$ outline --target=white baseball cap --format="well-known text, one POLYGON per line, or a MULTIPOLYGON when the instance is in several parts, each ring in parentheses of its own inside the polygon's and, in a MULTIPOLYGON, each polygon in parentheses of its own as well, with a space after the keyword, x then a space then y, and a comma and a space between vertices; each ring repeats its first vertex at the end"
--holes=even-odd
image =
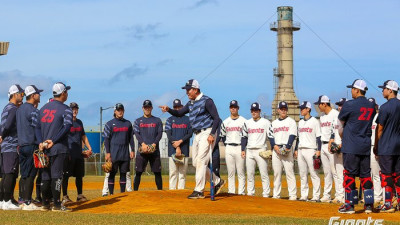
POLYGON ((356 79, 351 85, 347 85, 347 88, 356 88, 363 91, 367 91, 368 89, 367 85, 365 81, 360 79, 356 79))
POLYGON ((330 103, 330 101, 329 97, 325 95, 321 95, 320 97, 319 95, 318 101, 313 104, 318 105, 324 103, 330 103))
POLYGON ((35 93, 40 93, 44 91, 39 89, 34 85, 30 85, 25 88, 25 92, 26 96, 28 96, 35 93))
POLYGON ((399 86, 397 82, 393 80, 387 80, 387 82, 386 80, 382 86, 378 86, 378 87, 383 89, 386 88, 396 91, 400 90, 399 89, 399 86))
POLYGON ((23 93, 24 91, 20 86, 19 84, 15 84, 13 85, 9 88, 8 95, 9 99, 11 95, 17 93, 23 93))
POLYGON ((181 88, 184 89, 189 90, 193 88, 200 89, 200 85, 198 81, 194 79, 191 79, 187 82, 186 82, 185 86, 181 88))
POLYGON ((66 86, 65 84, 61 82, 58 82, 54 84, 52 89, 53 91, 53 95, 59 95, 65 91, 68 90, 72 89, 71 88, 70 86, 66 86))

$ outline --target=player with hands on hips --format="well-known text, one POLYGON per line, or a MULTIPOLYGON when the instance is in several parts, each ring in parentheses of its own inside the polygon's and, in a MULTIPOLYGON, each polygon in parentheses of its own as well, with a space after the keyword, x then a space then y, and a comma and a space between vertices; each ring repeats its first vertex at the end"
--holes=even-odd
POLYGON ((282 169, 283 167, 285 169, 286 177, 288 185, 289 200, 297 200, 296 179, 294 173, 294 156, 291 149, 294 141, 297 135, 297 126, 295 121, 287 115, 288 110, 288 106, 286 102, 282 101, 278 103, 278 108, 279 118, 275 119, 272 123, 273 138, 270 139, 271 146, 273 146, 272 162, 272 166, 274 171, 274 181, 273 198, 280 198, 281 189, 282 169))
POLYGON ((235 171, 236 169, 238 176, 238 195, 245 195, 245 184, 246 180, 245 173, 245 151, 242 152, 241 143, 241 136, 242 128, 246 120, 246 119, 238 114, 239 109, 239 105, 236 100, 232 100, 229 105, 231 115, 222 122, 221 129, 221 137, 223 142, 226 147, 225 152, 225 157, 228 173, 228 193, 233 194, 236 192, 235 171))
POLYGON ((123 104, 117 103, 114 108, 114 118, 106 123, 103 134, 104 140, 104 146, 106 150, 106 154, 105 161, 112 161, 112 168, 109 174, 108 182, 108 186, 110 195, 114 195, 114 186, 115 176, 119 169, 120 172, 120 189, 121 193, 125 192, 126 186, 126 173, 130 171, 130 162, 134 157, 134 150, 135 152, 132 123, 124 118, 124 112, 125 112, 123 104))
POLYGON ((396 98, 399 92, 399 86, 397 82, 393 80, 388 80, 378 88, 382 88, 382 95, 387 101, 383 104, 381 106, 379 110, 379 114, 376 121, 377 125, 374 148, 374 154, 378 156, 378 159, 381 170, 381 185, 384 189, 384 204, 378 208, 381 212, 387 212, 391 213, 396 211, 392 204, 392 200, 395 192, 396 191, 398 196, 400 192, 400 112, 400 100, 396 98))
POLYGON ((263 197, 270 197, 270 183, 268 173, 268 167, 266 159, 262 158, 259 153, 266 150, 267 144, 268 139, 272 138, 271 124, 270 121, 260 116, 261 108, 259 103, 255 102, 251 106, 250 110, 252 115, 251 119, 245 121, 242 130, 241 146, 242 152, 242 156, 246 156, 247 184, 247 193, 250 197, 255 195, 255 169, 257 164, 261 175, 262 186, 263 190, 262 193, 263 197))
POLYGON ((301 184, 301 194, 300 201, 307 201, 309 192, 308 181, 308 170, 310 174, 313 186, 313 196, 310 201, 316 202, 320 202, 320 179, 318 174, 313 165, 314 157, 320 157, 321 145, 321 140, 320 125, 318 120, 310 115, 312 105, 309 101, 305 101, 297 108, 300 108, 300 113, 303 118, 299 121, 298 130, 298 141, 296 144, 296 148, 295 152, 297 152, 298 164, 300 176, 301 184))
POLYGON ((344 171, 344 179, 343 186, 345 189, 345 203, 339 208, 338 213, 355 214, 354 205, 358 204, 358 193, 355 182, 355 178, 359 175, 362 190, 364 193, 364 205, 365 213, 371 213, 373 208, 374 201, 373 184, 371 178, 370 158, 371 154, 371 140, 372 130, 371 132, 372 121, 375 115, 375 104, 369 101, 364 97, 368 89, 365 81, 358 79, 346 87, 351 88, 352 100, 347 101, 343 106, 339 114, 339 133, 342 138, 342 147, 344 171))

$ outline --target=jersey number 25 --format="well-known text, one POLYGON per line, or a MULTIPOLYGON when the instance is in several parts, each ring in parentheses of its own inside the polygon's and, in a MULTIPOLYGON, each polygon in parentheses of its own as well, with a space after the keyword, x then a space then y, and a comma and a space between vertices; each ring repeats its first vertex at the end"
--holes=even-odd
POLYGON ((45 115, 42 117, 41 122, 46 123, 52 123, 54 119, 54 115, 56 112, 56 110, 51 110, 45 109, 43 112, 45 115))

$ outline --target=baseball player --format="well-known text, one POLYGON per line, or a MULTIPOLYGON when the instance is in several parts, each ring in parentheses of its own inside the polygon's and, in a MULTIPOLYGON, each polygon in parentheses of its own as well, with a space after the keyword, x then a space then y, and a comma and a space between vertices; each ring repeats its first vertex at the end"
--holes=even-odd
POLYGON ((377 124, 374 148, 374 154, 380 157, 378 159, 381 170, 381 185, 384 189, 384 199, 385 201, 383 206, 379 207, 380 212, 388 212, 393 213, 395 209, 392 204, 392 201, 395 189, 398 195, 400 192, 400 112, 400 100, 395 98, 399 91, 399 86, 397 82, 393 80, 388 80, 381 86, 378 87, 382 89, 383 98, 387 99, 387 103, 382 104, 379 110, 379 114, 376 121, 377 124))
POLYGON ((320 200, 323 202, 327 202, 340 203, 344 202, 343 177, 341 171, 343 171, 342 154, 332 154, 329 149, 330 143, 334 142, 340 146, 341 146, 341 141, 340 136, 336 133, 338 132, 336 124, 337 124, 339 112, 331 107, 330 101, 329 97, 325 95, 321 95, 318 99, 319 100, 313 104, 318 105, 320 111, 325 114, 320 117, 321 133, 321 140, 322 144, 321 151, 321 159, 323 167, 324 175, 324 189, 323 196, 320 200), (335 198, 331 201, 332 179, 335 183, 335 198), (339 171, 335 170, 337 166, 339 171))
POLYGON ((341 111, 338 116, 339 120, 339 133, 342 137, 342 147, 344 171, 344 181, 343 185, 345 189, 345 203, 339 209, 339 213, 343 213, 350 214, 355 213, 353 205, 358 204, 358 192, 355 183, 355 177, 359 176, 362 189, 364 193, 364 205, 365 213, 371 213, 373 208, 374 200, 373 185, 370 172, 371 140, 372 130, 371 132, 372 121, 375 115, 375 104, 372 103, 365 98, 365 94, 368 89, 365 80, 356 79, 352 84, 347 86, 351 91, 353 100, 347 101, 343 106, 341 111))
MULTIPOLYGON (((190 139, 193 133, 192 129, 190 124, 189 117, 185 116, 181 117, 172 116, 167 119, 165 126, 165 131, 169 140, 168 145, 169 167, 169 189, 174 191, 178 180, 178 189, 184 189, 185 187, 186 173, 188 165, 189 149, 190 139), (175 163, 171 156, 174 154, 180 156, 184 155, 184 165, 175 163)), ((173 101, 173 106, 174 110, 180 110, 183 106, 178 98, 173 101)))
POLYGON ((50 208, 50 199, 53 198, 53 203, 52 211, 60 211, 67 212, 72 210, 62 205, 60 199, 63 173, 64 163, 68 153, 68 133, 72 125, 72 109, 63 103, 68 100, 68 91, 70 87, 61 82, 58 82, 53 85, 53 92, 54 100, 46 104, 40 109, 39 116, 39 122, 36 127, 36 137, 38 141, 40 149, 44 149, 45 153, 49 156, 50 160, 49 167, 42 169, 42 196, 43 202, 42 210, 47 212, 50 208))
POLYGON ((22 101, 24 94, 24 90, 17 84, 13 84, 9 89, 8 95, 9 99, 9 103, 5 106, 1 115, 0 133, 0 137, 2 160, 2 170, 4 174, 2 181, 3 185, 2 194, 0 194, 0 198, 3 197, 1 200, 2 210, 19 210, 20 208, 12 202, 17 177, 19 172, 19 157, 17 151, 18 139, 16 119, 16 114, 18 107, 22 101))
POLYGON ((337 110, 339 111, 337 112, 340 112, 343 105, 347 100, 346 98, 342 98, 337 102, 334 104, 338 106, 337 110))
POLYGON ((114 182, 116 173, 120 170, 120 189, 121 193, 125 192, 126 186, 126 174, 130 169, 130 160, 134 158, 134 142, 132 125, 130 121, 124 118, 124 107, 122 103, 117 103, 114 108, 114 118, 106 123, 103 134, 104 140, 104 144, 106 151, 106 155, 105 160, 112 162, 112 169, 109 174, 108 181, 108 187, 110 195, 114 195, 114 182), (131 151, 129 148, 130 145, 131 151))
POLYGON ((34 151, 38 149, 37 141, 35 135, 35 130, 38 120, 39 110, 33 106, 40 102, 40 94, 43 90, 38 89, 35 85, 30 85, 25 88, 26 102, 20 106, 17 111, 16 118, 18 138, 19 152, 19 157, 21 177, 20 179, 23 180, 24 190, 21 196, 23 199, 22 210, 39 210, 40 208, 36 206, 32 202, 32 195, 34 183, 34 180, 37 174, 37 170, 34 166, 33 155, 34 151))
POLYGON ((85 133, 83 124, 81 120, 77 118, 79 110, 79 105, 74 102, 70 103, 70 107, 73 113, 73 123, 68 134, 68 140, 69 154, 66 159, 64 171, 63 182, 62 186, 63 192, 63 204, 67 203, 72 202, 68 195, 67 191, 68 187, 68 181, 70 176, 74 176, 78 195, 77 198, 77 202, 87 201, 87 199, 82 193, 83 182, 82 177, 83 179, 85 173, 84 160, 82 153, 82 146, 87 146, 88 151, 92 151, 90 144, 87 137, 85 133))
POLYGON ((161 120, 157 117, 152 116, 152 102, 149 100, 144 100, 142 108, 144 115, 134 121, 134 133, 142 150, 142 153, 138 150, 135 167, 136 171, 134 182, 134 191, 138 191, 141 179, 141 175, 145 170, 148 162, 150 162, 151 169, 155 176, 155 182, 158 190, 162 190, 161 162, 160 156, 159 143, 161 139, 163 130, 163 126, 161 120), (151 153, 147 153, 150 145, 156 150, 151 153))
POLYGON ((373 149, 375 142, 375 135, 377 124, 376 125, 376 120, 378 116, 379 107, 374 98, 367 99, 375 105, 376 114, 374 118, 373 119, 372 128, 371 126, 372 131, 371 140, 371 175, 373 183, 374 189, 374 202, 379 204, 382 200, 383 194, 383 190, 381 186, 380 173, 380 168, 379 163, 377 159, 378 157, 374 154, 373 149))
POLYGON ((250 196, 254 196, 255 192, 255 183, 254 179, 256 164, 257 164, 261 175, 262 185, 263 189, 262 196, 268 198, 270 194, 270 183, 268 173, 268 168, 267 161, 260 156, 259 153, 266 150, 267 146, 266 142, 272 139, 272 135, 271 124, 269 120, 260 117, 261 108, 259 103, 256 102, 251 105, 250 111, 251 109, 252 118, 244 122, 242 129, 241 136, 242 136, 241 141, 241 157, 246 159, 247 181, 247 194, 250 196))
POLYGON ((295 155, 297 155, 301 184, 301 194, 300 201, 307 201, 309 192, 308 183, 308 172, 309 170, 313 186, 313 196, 311 200, 315 202, 319 202, 320 192, 320 179, 317 173, 314 168, 313 161, 313 157, 320 157, 321 144, 321 138, 320 125, 318 120, 310 115, 311 109, 311 102, 305 101, 299 106, 300 110, 300 114, 304 117, 299 121, 298 132, 298 141, 296 145, 295 155))
POLYGON ((237 171, 238 177, 238 195, 245 195, 245 158, 242 157, 241 150, 241 136, 242 128, 246 120, 246 119, 238 114, 239 109, 239 105, 236 100, 232 100, 229 105, 231 115, 223 121, 221 128, 221 134, 222 140, 226 146, 225 151, 225 157, 228 173, 228 194, 235 194, 236 190, 235 175, 235 170, 237 171))
MULTIPOLYGON (((180 110, 175 110, 171 109, 167 106, 159 106, 163 112, 168 112, 175 116, 182 116, 189 112, 189 118, 193 131, 195 135, 192 146, 192 160, 193 164, 196 168, 196 186, 192 194, 187 197, 193 199, 204 198, 204 189, 206 181, 209 177, 211 171, 207 168, 210 158, 210 145, 216 144, 215 140, 218 127, 220 123, 220 120, 216 106, 211 98, 203 94, 200 90, 200 86, 197 80, 191 79, 185 85, 182 89, 185 89, 190 101, 180 110)), ((216 176, 212 176, 213 182, 218 185, 215 186, 216 190, 215 195, 219 193, 224 185, 225 181, 216 176)))
POLYGON ((297 134, 297 126, 295 121, 291 118, 287 116, 288 107, 287 102, 281 101, 278 105, 279 118, 273 121, 272 124, 273 138, 270 139, 271 146, 273 146, 272 162, 272 166, 274 171, 274 181, 273 198, 280 198, 281 189, 282 169, 283 167, 285 170, 288 187, 289 195, 289 200, 297 200, 297 196, 296 181, 294 173, 294 159, 293 155, 292 148, 293 143, 296 138, 297 134), (286 154, 281 151, 283 147, 286 153, 286 154))

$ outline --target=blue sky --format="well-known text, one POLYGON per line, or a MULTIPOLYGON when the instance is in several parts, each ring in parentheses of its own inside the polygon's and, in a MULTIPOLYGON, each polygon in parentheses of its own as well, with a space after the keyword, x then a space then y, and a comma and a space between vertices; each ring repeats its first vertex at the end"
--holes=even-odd
MULTIPOLYGON (((24 87, 29 84, 35 84, 44 90, 41 106, 50 97, 52 84, 57 81, 62 81, 72 86, 68 102, 74 101, 80 104, 80 117, 86 125, 98 126, 100 106, 107 107, 121 101, 126 107, 126 118, 133 120, 141 115, 141 105, 144 99, 151 99, 154 105, 171 104, 174 98, 181 98, 185 103, 187 99, 180 87, 191 77, 201 81, 201 90, 216 102, 220 115, 224 118, 229 115, 228 106, 230 100, 235 99, 240 102, 242 115, 250 118, 249 107, 252 102, 259 101, 264 112, 270 115, 273 96, 273 68, 277 66, 276 33, 269 30, 269 24, 276 20, 276 7, 285 5, 294 6, 294 20, 301 23, 301 30, 294 33, 294 56, 295 90, 300 101, 306 100, 315 101, 319 95, 326 94, 334 101, 348 94, 345 86, 361 75, 369 81, 370 90, 366 95, 376 97, 379 104, 384 102, 380 92, 374 88, 390 78, 399 81, 400 53, 400 36, 398 16, 400 1, 390 1, 319 1, 315 0, 299 1, 274 1, 256 0, 252 1, 218 0, 134 1, 130 0, 98 1, 91 0, 71 1, 0 1, 3 21, 0 25, 0 41, 11 41, 8 55, 0 57, 0 105, 7 104, 7 90, 12 83, 19 83, 24 87), (214 69, 247 39, 248 41, 220 66, 214 69), (320 40, 312 31, 340 55, 340 58, 320 40), (248 40, 251 35, 266 21, 264 26, 248 40), (344 63, 341 57, 349 64, 344 63)), ((164 118, 169 116, 155 108, 154 114, 164 118)), ((105 121, 112 117, 111 109, 103 113, 105 121)))

